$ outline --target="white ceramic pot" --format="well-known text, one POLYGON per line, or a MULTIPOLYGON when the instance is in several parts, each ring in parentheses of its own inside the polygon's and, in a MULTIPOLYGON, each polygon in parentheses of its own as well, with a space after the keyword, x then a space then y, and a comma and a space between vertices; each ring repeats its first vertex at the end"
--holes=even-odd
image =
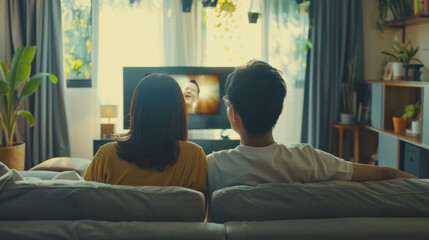
POLYGON ((392 64, 393 80, 403 80, 404 78, 404 70, 403 63, 397 62, 393 62, 392 64))
POLYGON ((340 123, 343 124, 352 124, 354 123, 353 114, 347 113, 340 113, 340 123))
POLYGON ((414 135, 419 135, 420 133, 421 128, 420 125, 420 121, 412 121, 411 124, 411 133, 414 135))

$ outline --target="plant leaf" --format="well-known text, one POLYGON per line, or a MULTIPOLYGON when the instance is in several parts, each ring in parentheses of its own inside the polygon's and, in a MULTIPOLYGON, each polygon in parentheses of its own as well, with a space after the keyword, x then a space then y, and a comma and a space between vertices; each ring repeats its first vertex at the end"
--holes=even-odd
POLYGON ((19 95, 19 98, 22 99, 31 95, 36 91, 40 84, 42 79, 42 77, 39 77, 35 78, 31 78, 24 86, 21 91, 19 95))
POLYGON ((9 90, 9 84, 4 80, 0 80, 0 96, 3 96, 7 94, 9 90))
POLYGON ((9 72, 7 67, 6 64, 1 61, 0 60, 0 65, 2 72, 1 79, 5 80, 6 82, 6 77, 8 76, 8 72, 9 72))
POLYGON ((57 77, 55 75, 48 73, 47 73, 42 72, 38 73, 32 76, 31 79, 36 78, 41 78, 46 76, 50 78, 48 79, 50 79, 52 83, 56 84, 58 81, 57 77))
POLYGON ((14 82, 13 89, 16 89, 30 77, 31 71, 31 62, 32 62, 35 55, 36 49, 36 47, 32 46, 26 46, 22 51, 17 63, 16 70, 14 78, 14 82))
POLYGON ((23 117, 27 119, 29 121, 30 127, 33 127, 35 125, 35 121, 32 114, 28 111, 24 110, 19 110, 17 113, 18 115, 23 117))

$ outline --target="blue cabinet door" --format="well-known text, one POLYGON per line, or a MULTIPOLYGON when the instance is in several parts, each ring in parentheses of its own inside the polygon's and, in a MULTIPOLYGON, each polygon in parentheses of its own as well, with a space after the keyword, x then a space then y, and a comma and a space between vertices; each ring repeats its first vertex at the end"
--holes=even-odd
POLYGON ((375 84, 371 84, 371 110, 370 108, 371 116, 371 125, 376 128, 383 129, 384 104, 384 84, 380 83, 373 83, 375 84))
POLYGON ((427 85, 425 88, 424 86, 423 101, 422 99, 423 104, 422 107, 423 107, 422 111, 423 114, 422 119, 423 119, 421 123, 422 123, 422 143, 428 146, 429 146, 429 88, 427 85))
POLYGON ((398 165, 398 137, 388 134, 381 132, 380 132, 378 136, 378 166, 390 167, 395 168, 399 168, 398 165))

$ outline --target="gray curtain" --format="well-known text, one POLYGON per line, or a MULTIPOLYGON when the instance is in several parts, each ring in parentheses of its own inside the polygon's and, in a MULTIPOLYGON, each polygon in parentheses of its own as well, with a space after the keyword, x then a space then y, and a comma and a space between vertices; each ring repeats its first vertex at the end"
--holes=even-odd
POLYGON ((64 75, 63 64, 62 30, 61 23, 61 4, 60 0, 10 0, 6 2, 7 19, 6 40, 6 61, 9 65, 15 51, 20 47, 31 45, 37 46, 36 54, 32 68, 32 74, 39 72, 48 72, 58 76, 58 83, 55 85, 46 79, 41 84, 36 93, 29 98, 22 104, 22 108, 30 111, 33 113, 36 123, 34 128, 29 129, 27 122, 23 119, 19 119, 17 123, 16 137, 18 141, 22 141, 26 143, 26 169, 46 160, 53 157, 70 156, 70 148, 63 94, 64 75))
POLYGON ((308 52, 304 98, 303 124, 302 129, 301 141, 310 144, 319 149, 330 152, 332 149, 332 125, 338 121, 341 99, 341 82, 346 80, 348 76, 347 63, 353 54, 354 49, 357 44, 358 49, 356 75, 357 80, 363 80, 363 41, 362 8, 361 0, 312 0, 310 4, 309 16, 310 18, 310 27, 309 38, 312 43, 312 49, 308 52))

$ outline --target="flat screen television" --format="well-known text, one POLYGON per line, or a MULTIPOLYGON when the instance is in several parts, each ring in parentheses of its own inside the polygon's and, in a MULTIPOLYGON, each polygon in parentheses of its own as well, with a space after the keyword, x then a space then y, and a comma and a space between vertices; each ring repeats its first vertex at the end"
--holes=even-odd
POLYGON ((226 129, 230 127, 226 112, 226 107, 223 103, 222 98, 225 94, 224 87, 228 74, 232 72, 235 68, 223 67, 123 67, 123 89, 124 129, 129 129, 130 125, 130 115, 129 117, 130 106, 134 90, 142 78, 152 73, 163 73, 171 75, 180 85, 184 94, 185 100, 188 106, 188 129, 226 129), (195 90, 193 93, 192 88, 195 90))

